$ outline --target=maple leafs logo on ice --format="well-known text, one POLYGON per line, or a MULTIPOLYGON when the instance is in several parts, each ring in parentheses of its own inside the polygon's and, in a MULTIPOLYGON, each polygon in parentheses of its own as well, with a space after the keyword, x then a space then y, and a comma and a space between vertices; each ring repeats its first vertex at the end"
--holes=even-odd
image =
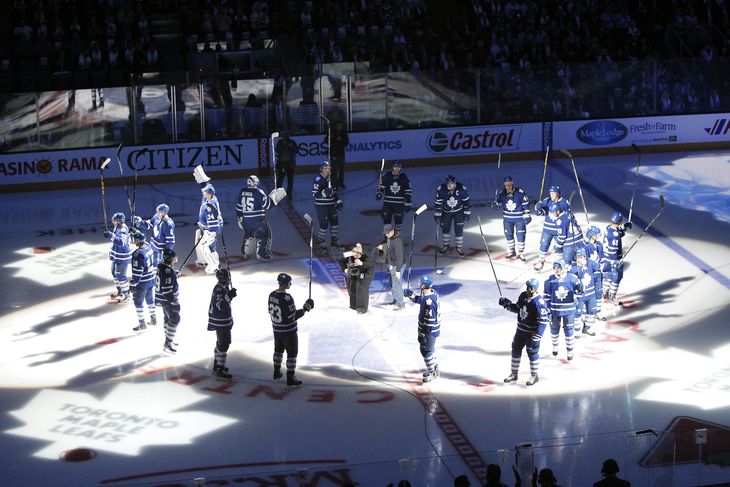
POLYGON ((108 253, 110 244, 106 243, 93 245, 85 242, 77 242, 60 248, 52 252, 35 254, 32 248, 19 249, 16 253, 28 257, 4 266, 19 269, 13 276, 26 278, 47 286, 52 286, 72 282, 83 278, 86 273, 94 274, 100 277, 107 277, 110 269, 99 264, 109 261, 108 253))
POLYGON ((197 437, 234 423, 236 419, 208 413, 192 411, 174 412, 208 397, 186 387, 169 382, 139 384, 119 384, 104 399, 98 400, 90 394, 51 389, 41 391, 23 408, 9 413, 18 419, 25 422, 25 426, 5 431, 11 434, 52 442, 52 444, 36 452, 36 456, 56 459, 61 452, 82 445, 89 448, 128 455, 138 455, 145 446, 160 445, 190 444, 197 437))

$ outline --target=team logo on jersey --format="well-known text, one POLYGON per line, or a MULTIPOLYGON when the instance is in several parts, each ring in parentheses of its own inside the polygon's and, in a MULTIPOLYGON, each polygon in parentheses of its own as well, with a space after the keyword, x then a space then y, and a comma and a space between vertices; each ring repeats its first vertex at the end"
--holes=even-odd
POLYGON ((397 181, 395 181, 391 184, 390 189, 391 193, 395 194, 399 193, 401 188, 397 181))
POLYGON ((511 199, 509 199, 505 205, 506 209, 509 211, 513 211, 515 210, 517 206, 515 202, 511 199))
POLYGON ((519 312, 520 320, 523 321, 527 318, 528 314, 528 311, 526 306, 522 306, 524 307, 521 307, 519 312))
POLYGON ((562 301, 563 300, 568 296, 569 292, 563 285, 560 285, 556 291, 555 294, 558 299, 562 301))
POLYGON ((456 207, 458 204, 458 200, 452 196, 446 201, 447 206, 452 209, 456 207))
POLYGON ((586 289, 590 286, 592 282, 592 275, 586 272, 581 279, 581 281, 584 287, 584 289, 586 289))

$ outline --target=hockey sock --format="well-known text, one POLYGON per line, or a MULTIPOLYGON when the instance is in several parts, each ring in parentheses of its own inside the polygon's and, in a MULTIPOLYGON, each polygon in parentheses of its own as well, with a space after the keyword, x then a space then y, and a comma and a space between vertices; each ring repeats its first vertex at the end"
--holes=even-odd
POLYGON ((511 361, 511 372, 513 375, 517 375, 518 373, 519 368, 521 360, 520 356, 514 357, 516 356, 512 356, 511 361))
POLYGON ((510 255, 511 254, 515 253, 515 241, 513 240, 507 240, 507 244, 510 255))
POLYGON ((282 353, 274 352, 273 356, 273 360, 274 368, 281 368, 281 366, 283 359, 283 355, 282 353))
POLYGON ((223 368, 226 366, 227 358, 227 352, 223 352, 219 351, 217 347, 214 350, 214 356, 215 366, 219 368, 223 368))
POLYGON ((456 248, 460 250, 463 246, 463 235, 461 236, 456 236, 455 239, 456 248))
POLYGON ((289 356, 288 354, 286 362, 287 371, 293 373, 295 371, 297 363, 297 356, 289 356))

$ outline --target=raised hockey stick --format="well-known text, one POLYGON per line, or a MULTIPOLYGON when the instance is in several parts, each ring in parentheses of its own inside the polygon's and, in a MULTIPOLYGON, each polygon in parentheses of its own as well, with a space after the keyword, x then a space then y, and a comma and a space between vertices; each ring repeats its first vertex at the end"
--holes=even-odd
POLYGON ((380 194, 382 183, 383 172, 385 164, 385 160, 383 157, 381 160, 381 165, 380 170, 378 174, 378 186, 376 192, 378 194, 380 194))
POLYGON ((274 188, 278 187, 277 186, 277 178, 275 164, 276 164, 275 157, 275 146, 274 139, 279 137, 281 133, 277 132, 273 132, 270 136, 271 151, 270 168, 273 174, 274 184, 274 188))
POLYGON ((106 206, 105 191, 103 172, 106 167, 111 163, 111 159, 107 157, 100 166, 100 180, 102 203, 104 228, 105 232, 108 231, 107 216, 106 206))
POLYGON ((498 177, 501 164, 502 153, 501 146, 498 155, 498 159, 497 163, 498 163, 496 178, 497 183, 497 187, 495 189, 495 195, 494 199, 495 203, 497 201, 500 190, 499 181, 499 177, 498 177))
POLYGON ((630 252, 636 245, 643 236, 649 229, 659 217, 663 211, 665 206, 665 200, 663 195, 660 195, 660 208, 656 215, 652 219, 649 223, 641 232, 637 238, 623 255, 620 261, 621 265, 630 252))
POLYGON ((544 182, 545 184, 547 166, 550 149, 550 148, 549 144, 546 148, 544 161, 544 165, 542 178, 538 202, 542 202, 544 187, 544 182))
POLYGON ((641 161, 641 157, 642 155, 640 150, 636 144, 632 144, 632 148, 638 155, 635 171, 635 175, 634 180, 633 189, 628 217, 628 222, 631 222, 632 220, 633 207, 636 190, 639 172, 641 161))
POLYGON ((308 223, 310 232, 309 247, 310 252, 309 259, 309 279, 308 286, 309 292, 308 296, 311 300, 312 278, 313 252, 313 220, 309 214, 305 213, 303 217, 308 223))
POLYGON ((478 214, 477 217, 480 232, 487 254, 489 261, 491 267, 493 272, 500 297, 503 297, 499 283, 494 266, 492 261, 490 252, 485 236, 483 232, 481 219, 478 214))
POLYGON ((580 198, 581 198, 584 211, 586 219, 587 225, 590 226, 590 222, 585 202, 575 164, 574 159, 571 153, 566 149, 561 149, 562 153, 570 158, 571 163, 578 190, 580 198))
POLYGON ((412 222, 411 234, 411 238, 410 240, 411 246, 409 254, 409 258, 407 278, 407 288, 410 289, 410 278, 412 267, 412 262, 414 250, 414 243, 416 224, 416 217, 422 213, 427 210, 427 205, 424 203, 415 211, 412 222))
POLYGON ((227 251, 224 234, 223 229, 221 224, 221 240, 224 252, 224 254, 226 261, 226 267, 228 271, 230 277, 230 265, 228 256, 227 251))
POLYGON ((116 158, 118 162, 120 173, 125 190, 126 195, 128 203, 128 207, 130 211, 130 214, 133 214, 133 207, 131 198, 128 189, 126 178, 124 174, 123 165, 121 159, 121 152, 123 148, 123 142, 120 143, 116 151, 116 158))
POLYGON ((138 177, 138 163, 139 157, 149 150, 146 148, 142 148, 135 156, 134 168, 133 191, 131 203, 131 207, 130 209, 132 217, 136 214, 136 192, 138 177))

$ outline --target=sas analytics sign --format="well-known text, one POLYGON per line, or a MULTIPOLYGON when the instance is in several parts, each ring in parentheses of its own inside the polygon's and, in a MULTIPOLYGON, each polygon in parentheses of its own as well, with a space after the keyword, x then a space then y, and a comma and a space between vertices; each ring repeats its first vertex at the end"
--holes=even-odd
POLYGON ((513 151, 518 149, 523 127, 522 125, 509 125, 507 126, 497 126, 449 129, 441 129, 433 131, 428 135, 426 142, 428 150, 433 154, 445 155, 462 154, 470 154, 505 151, 513 151))

